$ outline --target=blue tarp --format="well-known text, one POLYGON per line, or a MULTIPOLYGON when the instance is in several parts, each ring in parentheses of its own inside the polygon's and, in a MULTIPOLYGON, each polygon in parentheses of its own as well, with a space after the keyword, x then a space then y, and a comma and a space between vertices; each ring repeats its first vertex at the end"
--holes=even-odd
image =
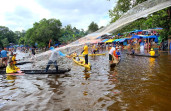
POLYGON ((135 33, 144 31, 142 30, 135 30, 130 32, 135 32, 135 33))
POLYGON ((153 37, 154 41, 154 42, 158 42, 158 38, 159 36, 152 35, 150 36, 146 36, 142 38, 149 39, 147 38, 152 39, 153 37))
POLYGON ((140 36, 136 35, 132 36, 131 39, 133 39, 138 38, 139 40, 140 36))
POLYGON ((100 36, 95 39, 100 39, 102 37, 100 36))
POLYGON ((127 40, 127 38, 123 38, 122 40, 121 38, 119 42, 125 42, 123 41, 127 40))
POLYGON ((155 29, 164 29, 162 28, 152 28, 155 29))
POLYGON ((53 46, 58 46, 60 44, 56 44, 53 46))
POLYGON ((143 36, 143 38, 148 38, 146 39, 150 38, 148 39, 152 38, 156 38, 158 36, 152 35, 150 36, 143 36))
POLYGON ((124 42, 126 40, 130 40, 130 38, 120 38, 122 39, 117 39, 112 42, 124 42))
POLYGON ((110 39, 105 39, 102 41, 100 42, 105 42, 110 39))
POLYGON ((117 39, 112 42, 118 42, 122 39, 117 39))
POLYGON ((24 47, 24 45, 20 45, 20 47, 24 47))

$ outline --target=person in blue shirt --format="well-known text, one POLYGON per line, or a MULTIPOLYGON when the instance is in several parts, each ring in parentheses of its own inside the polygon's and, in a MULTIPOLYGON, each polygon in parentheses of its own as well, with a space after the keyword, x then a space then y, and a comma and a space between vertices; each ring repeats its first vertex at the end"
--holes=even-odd
POLYGON ((119 49, 117 49, 116 56, 116 57, 118 61, 121 55, 119 51, 119 49))
POLYGON ((119 58, 120 57, 120 53, 118 48, 116 54, 119 58))
POLYGON ((5 66, 7 66, 7 51, 5 49, 1 51, 2 63, 5 62, 5 66))

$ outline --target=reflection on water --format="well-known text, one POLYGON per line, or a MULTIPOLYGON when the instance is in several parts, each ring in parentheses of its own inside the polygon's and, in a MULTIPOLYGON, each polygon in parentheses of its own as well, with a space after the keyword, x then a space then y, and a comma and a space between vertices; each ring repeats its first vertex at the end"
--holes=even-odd
POLYGON ((73 62, 73 66, 71 71, 67 74, 57 75, 21 75, 17 76, 7 75, 0 75, 0 106, 1 110, 58 110, 73 110, 98 111, 102 111, 106 110, 110 111, 127 110, 134 111, 141 110, 139 111, 160 110, 170 110, 171 100, 171 75, 170 71, 171 67, 171 54, 169 53, 161 52, 159 58, 153 58, 132 56, 126 55, 124 50, 122 53, 121 61, 115 68, 109 68, 108 55, 102 56, 89 57, 89 61, 92 65, 92 69, 88 71, 83 67, 78 65, 73 62))

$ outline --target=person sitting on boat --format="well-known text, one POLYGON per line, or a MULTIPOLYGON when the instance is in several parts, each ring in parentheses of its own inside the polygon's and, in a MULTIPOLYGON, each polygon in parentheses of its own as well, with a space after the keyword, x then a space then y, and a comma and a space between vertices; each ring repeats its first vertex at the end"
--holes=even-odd
POLYGON ((114 59, 113 56, 113 52, 116 50, 115 47, 112 47, 109 52, 109 60, 110 64, 112 64, 114 59))
POLYGON ((155 54, 155 50, 154 52, 153 48, 150 49, 152 50, 148 53, 152 56, 156 55, 155 54))
POLYGON ((133 54, 134 56, 135 52, 135 51, 132 47, 131 50, 131 54, 133 54))
POLYGON ((20 69, 19 67, 18 69, 17 65, 16 67, 12 60, 10 60, 8 66, 6 68, 6 73, 21 73, 22 71, 20 69))
POLYGON ((75 51, 72 55, 73 58, 75 59, 77 55, 77 53, 75 51))

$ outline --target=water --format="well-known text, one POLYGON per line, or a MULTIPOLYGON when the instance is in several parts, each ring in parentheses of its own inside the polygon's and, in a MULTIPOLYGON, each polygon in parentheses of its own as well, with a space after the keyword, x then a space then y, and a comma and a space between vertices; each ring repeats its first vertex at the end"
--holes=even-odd
POLYGON ((89 61, 92 65, 92 70, 87 72, 84 71, 84 67, 78 66, 77 64, 73 63, 71 71, 66 74, 58 75, 32 75, 12 76, 0 75, 0 110, 4 111, 15 110, 19 111, 26 110, 31 110, 66 111, 101 111, 126 110, 135 111, 139 110, 144 111, 150 110, 161 111, 161 110, 166 111, 170 110, 171 102, 171 71, 170 73, 171 65, 171 53, 165 52, 160 52, 160 58, 153 58, 133 56, 125 55, 126 51, 122 51, 122 55, 121 62, 114 68, 110 68, 108 62, 108 54, 104 56, 89 57, 89 61))

